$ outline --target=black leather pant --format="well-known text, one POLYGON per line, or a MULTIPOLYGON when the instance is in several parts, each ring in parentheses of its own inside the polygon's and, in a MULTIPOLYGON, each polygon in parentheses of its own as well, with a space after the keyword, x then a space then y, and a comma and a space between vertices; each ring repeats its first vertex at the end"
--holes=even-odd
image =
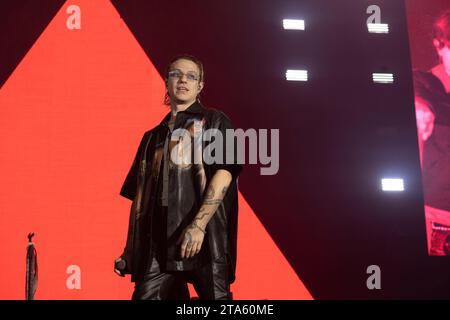
POLYGON ((154 256, 149 269, 144 276, 142 280, 136 282, 132 298, 134 300, 189 300, 190 298, 187 282, 192 283, 198 295, 200 300, 232 300, 232 295, 229 290, 228 273, 228 265, 226 261, 216 261, 207 264, 197 270, 189 271, 184 271, 162 272, 157 260, 154 256))

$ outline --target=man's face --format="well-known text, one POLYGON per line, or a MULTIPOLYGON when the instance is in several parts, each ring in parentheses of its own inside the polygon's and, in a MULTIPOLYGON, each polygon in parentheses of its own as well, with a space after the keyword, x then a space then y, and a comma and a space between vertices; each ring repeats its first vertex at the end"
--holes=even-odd
POLYGON ((444 68, 448 76, 450 76, 450 50, 449 45, 448 43, 442 47, 440 49, 439 44, 440 43, 436 40, 434 40, 434 44, 437 52, 441 59, 444 66, 444 68))
POLYGON ((199 82, 200 71, 197 65, 192 61, 184 59, 180 59, 171 64, 167 77, 167 90, 170 97, 177 103, 187 104, 195 101, 203 86, 203 82, 199 82))

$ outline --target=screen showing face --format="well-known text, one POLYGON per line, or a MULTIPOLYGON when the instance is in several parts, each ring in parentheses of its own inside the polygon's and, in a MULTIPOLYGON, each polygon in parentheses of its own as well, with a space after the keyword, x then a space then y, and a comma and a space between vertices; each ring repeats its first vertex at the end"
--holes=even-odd
POLYGON ((450 255, 450 171, 449 167, 450 143, 450 48, 450 7, 446 1, 437 0, 429 1, 406 1, 414 82, 415 102, 415 108, 424 197, 428 252, 431 256, 441 256, 450 255))

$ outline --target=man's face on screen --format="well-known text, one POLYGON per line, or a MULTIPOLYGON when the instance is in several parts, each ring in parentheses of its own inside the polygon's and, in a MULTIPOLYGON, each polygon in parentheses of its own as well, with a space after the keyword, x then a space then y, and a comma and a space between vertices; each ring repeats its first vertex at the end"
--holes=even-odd
POLYGON ((441 60, 445 70, 448 76, 450 76, 450 49, 449 47, 450 43, 447 42, 447 43, 443 45, 439 45, 439 42, 436 40, 434 40, 434 44, 436 48, 437 53, 439 56, 441 60))
POLYGON ((450 48, 447 46, 446 46, 441 50, 440 54, 441 54, 443 64, 445 69, 448 76, 450 76, 450 48))
POLYGON ((167 91, 172 101, 185 104, 194 102, 203 87, 203 82, 200 82, 200 71, 196 63, 186 59, 180 59, 171 64, 167 77, 167 91))

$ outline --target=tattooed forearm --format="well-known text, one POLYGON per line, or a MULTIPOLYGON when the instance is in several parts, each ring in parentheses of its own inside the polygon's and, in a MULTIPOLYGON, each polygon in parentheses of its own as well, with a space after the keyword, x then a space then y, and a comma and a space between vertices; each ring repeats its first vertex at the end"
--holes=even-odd
POLYGON ((203 204, 206 205, 213 205, 220 204, 222 200, 224 195, 225 195, 227 190, 227 186, 224 186, 222 190, 221 196, 218 197, 220 198, 214 199, 215 191, 213 186, 211 185, 210 185, 205 196, 203 204))
POLYGON ((211 205, 220 204, 222 201, 222 199, 214 199, 210 200, 206 200, 202 203, 205 205, 211 205))
POLYGON ((198 216, 194 219, 199 221, 201 220, 206 216, 212 213, 210 212, 206 212, 205 208, 203 207, 202 207, 197 215, 198 216))
MULTIPOLYGON (((208 217, 212 214, 210 213, 205 214, 204 216, 195 218, 194 221, 195 222, 201 225, 207 225, 203 223, 203 219, 206 217, 208 217)), ((208 218, 207 220, 209 220, 208 218)), ((203 226, 202 228, 204 228, 203 226)))
POLYGON ((209 221, 217 210, 223 199, 227 191, 229 185, 231 181, 231 175, 228 171, 224 170, 218 170, 214 175, 209 184, 206 191, 201 208, 194 219, 200 226, 201 228, 205 229, 209 221))
POLYGON ((205 196, 205 200, 209 199, 213 199, 215 194, 215 191, 213 186, 211 184, 208 188, 207 192, 205 196))

